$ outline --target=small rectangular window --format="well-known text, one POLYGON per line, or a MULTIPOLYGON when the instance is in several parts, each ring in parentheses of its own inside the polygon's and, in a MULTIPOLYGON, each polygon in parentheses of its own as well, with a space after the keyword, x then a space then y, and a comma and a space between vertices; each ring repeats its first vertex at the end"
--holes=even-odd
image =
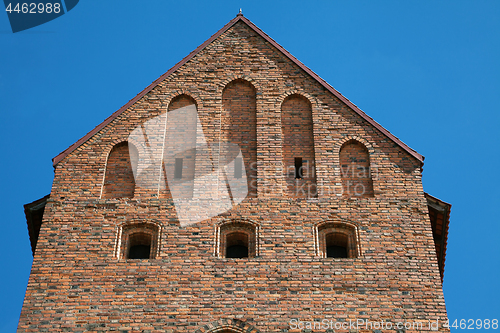
POLYGON ((177 179, 181 179, 182 177, 183 162, 183 158, 175 158, 175 165, 174 178, 177 179))
POLYGON ((234 177, 238 179, 241 178, 242 178, 242 158, 236 158, 234 162, 234 177))
POLYGON ((303 177, 303 167, 302 158, 300 157, 295 157, 295 178, 298 179, 302 179, 303 177))

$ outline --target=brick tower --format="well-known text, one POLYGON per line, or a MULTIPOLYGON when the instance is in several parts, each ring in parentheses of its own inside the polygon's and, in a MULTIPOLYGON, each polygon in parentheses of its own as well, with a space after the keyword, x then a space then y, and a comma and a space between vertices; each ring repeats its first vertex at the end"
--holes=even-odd
POLYGON ((377 331, 418 331, 441 327, 447 318, 442 289, 442 283, 450 205, 423 192, 421 177, 423 158, 373 120, 239 13, 234 19, 110 117, 54 159, 55 177, 50 195, 24 206, 34 259, 18 328, 19 332, 228 332, 377 331))

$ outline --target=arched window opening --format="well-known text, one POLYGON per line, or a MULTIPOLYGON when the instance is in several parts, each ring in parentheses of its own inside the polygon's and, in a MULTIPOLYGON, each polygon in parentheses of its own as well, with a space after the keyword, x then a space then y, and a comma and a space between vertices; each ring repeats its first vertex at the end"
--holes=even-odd
POLYGON ((371 179, 370 160, 368 151, 363 144, 355 140, 350 140, 343 145, 340 150, 340 168, 342 183, 344 197, 374 197, 372 178, 371 179))
POLYGON ((106 166, 103 188, 102 194, 102 198, 130 198, 134 197, 135 187, 135 182, 132 163, 131 160, 137 161, 137 149, 132 145, 127 142, 123 142, 114 146, 109 154, 106 166))
POLYGON ((157 255, 159 247, 158 245, 159 239, 159 228, 157 225, 150 223, 134 223, 130 224, 127 224, 121 227, 120 250, 119 257, 125 259, 155 259, 157 255))
MULTIPOLYGON (((224 150, 224 144, 228 143, 232 144, 228 148, 237 145, 241 151, 242 155, 242 159, 241 164, 237 164, 235 169, 234 176, 237 179, 246 176, 248 192, 247 197, 257 197, 257 132, 256 127, 257 123, 256 96, 256 90, 250 82, 241 79, 237 79, 227 84, 223 91, 222 96, 223 111, 221 117, 221 143, 224 150), (242 175, 243 165, 246 174, 242 175)), ((232 155, 233 151, 220 151, 220 155, 227 159, 227 156, 232 155)))
POLYGON ((312 106, 308 99, 298 94, 294 94, 287 97, 283 102, 281 106, 281 116, 283 140, 282 147, 284 175, 288 196, 297 197, 317 197, 313 128, 312 111, 312 106))
POLYGON ((219 257, 239 259, 256 257, 258 254, 258 243, 257 238, 258 230, 256 226, 250 223, 244 222, 229 222, 218 226, 217 225, 216 235, 218 235, 217 244, 217 250, 216 252, 219 257))
POLYGON ((320 257, 327 258, 355 258, 359 256, 359 246, 357 228, 353 225, 346 223, 325 223, 316 227, 316 238, 317 253, 320 257))
POLYGON ((206 325, 201 329, 196 332, 202 331, 208 333, 257 333, 261 332, 257 329, 248 323, 250 322, 246 320, 242 320, 234 318, 230 319, 222 319, 216 322, 211 322, 210 324, 206 325))

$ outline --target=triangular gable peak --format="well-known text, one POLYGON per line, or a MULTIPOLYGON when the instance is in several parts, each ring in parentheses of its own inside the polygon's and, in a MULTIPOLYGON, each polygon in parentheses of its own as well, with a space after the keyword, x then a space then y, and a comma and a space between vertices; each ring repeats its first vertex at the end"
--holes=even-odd
POLYGON ((89 139, 95 134, 110 123, 122 113, 153 89, 165 79, 189 61, 211 43, 233 26, 240 21, 244 22, 249 27, 273 46, 313 78, 356 113, 390 139, 404 150, 423 164, 424 157, 408 146, 366 114, 354 104, 331 86, 324 80, 297 59, 249 20, 240 13, 235 18, 230 21, 221 29, 161 76, 132 99, 91 131, 84 136, 53 159, 53 165, 54 167, 61 161, 89 139))

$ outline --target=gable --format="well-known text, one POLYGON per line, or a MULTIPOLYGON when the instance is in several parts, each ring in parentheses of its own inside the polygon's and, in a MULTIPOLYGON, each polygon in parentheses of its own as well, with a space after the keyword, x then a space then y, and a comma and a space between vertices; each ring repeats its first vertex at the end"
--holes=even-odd
POLYGON ((124 112, 156 87, 163 81, 177 71, 184 65, 190 61, 197 55, 230 29, 238 23, 243 23, 276 49, 288 59, 296 65, 353 111, 377 130, 384 135, 409 154, 423 164, 424 157, 409 147, 371 118, 350 101, 298 60, 281 46, 241 14, 239 14, 221 29, 169 70, 152 83, 122 107, 110 116, 79 140, 55 157, 53 159, 53 165, 54 167, 66 157, 118 117, 124 112))

